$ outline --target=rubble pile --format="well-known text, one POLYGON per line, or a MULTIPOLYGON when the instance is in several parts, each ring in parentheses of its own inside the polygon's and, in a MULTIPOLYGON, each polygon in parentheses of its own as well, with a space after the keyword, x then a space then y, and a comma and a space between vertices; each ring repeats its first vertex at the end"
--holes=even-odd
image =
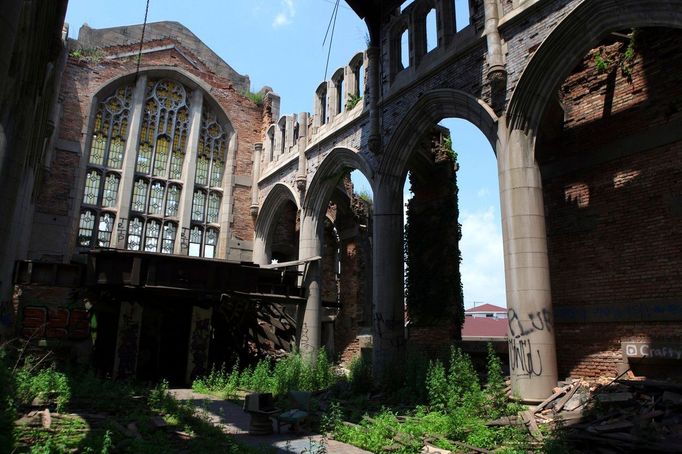
POLYGON ((682 385, 666 382, 641 379, 625 379, 592 384, 577 379, 555 389, 555 393, 535 408, 529 420, 524 419, 531 433, 535 432, 533 426, 548 424, 554 431, 554 436, 563 437, 574 452, 597 453, 642 452, 682 452, 682 385))

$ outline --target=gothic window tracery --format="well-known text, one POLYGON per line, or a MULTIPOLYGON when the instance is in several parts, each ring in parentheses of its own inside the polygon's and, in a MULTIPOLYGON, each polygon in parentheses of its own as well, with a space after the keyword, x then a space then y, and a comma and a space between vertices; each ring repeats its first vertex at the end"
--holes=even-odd
POLYGON ((133 89, 132 85, 125 85, 120 87, 110 96, 97 104, 92 132, 90 138, 90 146, 82 202, 83 207, 80 216, 77 242, 79 247, 109 247, 117 207, 118 191, 125 152, 133 89), (105 209, 114 211, 103 211, 105 209))
POLYGON ((112 237, 115 225, 117 233, 115 246, 129 250, 173 254, 181 242, 180 250, 195 256, 216 257, 221 223, 221 212, 230 126, 218 118, 215 111, 204 103, 194 140, 193 155, 188 154, 190 127, 190 100, 192 93, 179 81, 163 78, 148 80, 143 96, 138 101, 142 115, 135 129, 138 137, 128 138, 129 116, 133 106, 133 85, 122 86, 98 105, 94 116, 83 186, 82 207, 79 220, 77 243, 80 248, 113 247, 112 237), (126 160, 126 142, 130 155, 126 160), (183 198, 183 190, 192 192, 183 198))

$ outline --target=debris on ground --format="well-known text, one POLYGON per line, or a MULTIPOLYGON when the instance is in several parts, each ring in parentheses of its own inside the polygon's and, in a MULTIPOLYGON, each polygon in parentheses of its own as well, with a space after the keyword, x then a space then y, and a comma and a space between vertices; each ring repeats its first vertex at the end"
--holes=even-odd
MULTIPOLYGON (((542 436, 537 425, 546 424, 564 439, 574 452, 618 453, 623 452, 682 452, 682 385, 661 381, 631 378, 609 381, 601 380, 596 385, 580 380, 572 380, 555 389, 554 394, 531 411, 524 412, 516 418, 508 418, 507 425, 525 423, 534 439, 542 436)), ((505 424, 500 420, 488 424, 505 424)))

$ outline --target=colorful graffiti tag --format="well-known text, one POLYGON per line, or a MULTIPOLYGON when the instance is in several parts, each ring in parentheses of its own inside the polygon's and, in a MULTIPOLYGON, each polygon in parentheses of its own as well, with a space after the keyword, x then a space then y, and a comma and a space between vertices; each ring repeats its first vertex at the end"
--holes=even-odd
POLYGON ((56 339, 83 339, 88 337, 90 332, 88 313, 85 309, 75 308, 49 308, 42 306, 24 306, 22 314, 21 336, 25 338, 56 339))

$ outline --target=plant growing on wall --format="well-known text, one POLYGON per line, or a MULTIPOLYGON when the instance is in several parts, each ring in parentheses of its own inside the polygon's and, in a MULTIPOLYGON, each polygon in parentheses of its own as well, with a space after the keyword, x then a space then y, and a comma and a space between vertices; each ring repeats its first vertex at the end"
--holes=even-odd
POLYGON ((362 96, 361 96, 354 94, 350 94, 348 100, 346 104, 346 110, 351 110, 362 100, 362 96))
POLYGON ((593 58, 597 72, 601 74, 607 72, 612 68, 616 67, 620 68, 622 74, 631 84, 632 80, 632 66, 634 58, 636 54, 636 43, 637 29, 632 29, 628 37, 628 43, 624 50, 622 45, 615 54, 609 52, 602 46, 593 52, 593 58), (615 62, 616 66, 612 66, 615 62))
POLYGON ((456 176, 456 154, 452 149, 451 142, 447 136, 431 149, 435 170, 429 176, 427 181, 420 180, 414 173, 410 173, 410 181, 415 196, 407 203, 407 218, 405 230, 404 249, 406 268, 406 300, 409 319, 416 326, 432 326, 451 322, 458 338, 464 319, 463 297, 460 270, 461 254, 459 248, 459 242, 461 238, 461 227, 458 221, 458 192, 456 176), (428 198, 420 197, 420 193, 429 193, 428 198), (435 184, 442 185, 434 191, 435 184))

